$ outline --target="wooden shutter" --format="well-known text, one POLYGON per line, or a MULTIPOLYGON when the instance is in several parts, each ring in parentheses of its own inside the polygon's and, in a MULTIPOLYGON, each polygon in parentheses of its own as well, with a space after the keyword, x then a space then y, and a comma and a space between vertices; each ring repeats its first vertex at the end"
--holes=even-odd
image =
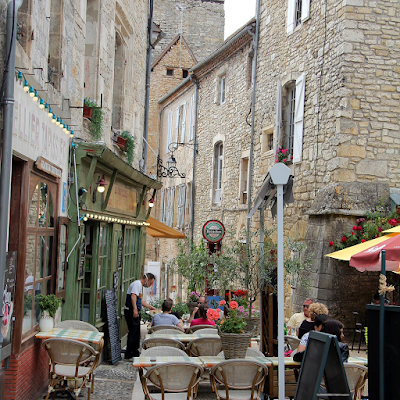
POLYGON ((302 0, 302 6, 301 21, 304 22, 309 19, 310 15, 310 0, 302 0))
POLYGON ((190 117, 189 136, 189 141, 192 140, 193 140, 194 132, 194 128, 195 114, 194 116, 195 110, 195 94, 193 94, 191 98, 190 113, 190 117))
POLYGON ((188 223, 189 227, 191 227, 192 221, 192 188, 191 184, 188 184, 187 187, 187 196, 188 206, 188 223))
POLYGON ((170 198, 171 196, 170 203, 170 210, 171 208, 170 217, 170 227, 173 227, 174 215, 174 209, 175 191, 175 187, 172 187, 171 189, 170 198))
POLYGON ((296 81, 295 113, 294 139, 293 148, 293 162, 297 163, 302 161, 302 153, 303 131, 304 112, 305 92, 305 74, 302 74, 296 81))
POLYGON ((278 149, 281 145, 282 125, 282 86, 279 80, 277 83, 276 108, 276 112, 275 131, 274 152, 274 157, 276 154, 278 149))
POLYGON ((294 27, 294 23, 295 23, 294 19, 295 15, 295 8, 296 0, 288 0, 287 15, 287 33, 291 33, 293 31, 294 27))
POLYGON ((187 103, 185 102, 182 107, 182 115, 181 134, 181 138, 180 140, 183 144, 185 141, 186 123, 186 111, 187 107, 186 105, 187 103))
POLYGON ((165 208, 164 201, 165 189, 163 188, 161 189, 161 193, 160 206, 161 204, 160 211, 160 221, 163 222, 164 222, 165 214, 164 212, 165 208))
POLYGON ((171 211, 170 204, 171 198, 170 193, 171 195, 171 188, 167 188, 167 193, 166 210, 166 216, 165 223, 168 225, 170 225, 170 217, 171 211))
POLYGON ((168 127, 167 136, 166 153, 170 152, 169 151, 169 145, 171 144, 172 138, 172 122, 173 114, 171 110, 168 115, 168 127))
POLYGON ((178 142, 179 140, 179 124, 180 120, 179 115, 179 107, 177 107, 176 110, 176 116, 175 127, 175 131, 174 142, 178 142))
POLYGON ((177 224, 177 228, 184 228, 185 205, 186 186, 187 185, 183 184, 179 186, 178 203, 178 213, 177 224))

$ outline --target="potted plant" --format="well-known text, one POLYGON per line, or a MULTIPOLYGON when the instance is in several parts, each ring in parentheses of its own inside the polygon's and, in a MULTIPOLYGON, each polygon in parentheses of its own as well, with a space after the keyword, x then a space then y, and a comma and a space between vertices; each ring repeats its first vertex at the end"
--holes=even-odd
POLYGON ((128 163, 132 166, 133 158, 133 153, 135 146, 134 138, 130 133, 129 131, 124 131, 118 135, 117 138, 117 145, 124 151, 126 151, 128 163))
POLYGON ((37 303, 42 313, 41 318, 39 322, 39 327, 41 331, 51 331, 54 327, 54 317, 56 312, 61 304, 61 298, 56 297, 54 294, 47 295, 39 294, 36 298, 37 303))
POLYGON ((89 115, 88 109, 92 109, 91 110, 90 118, 88 117, 91 121, 90 127, 90 131, 91 137, 95 140, 100 140, 102 132, 103 112, 102 108, 98 106, 96 102, 91 100, 90 98, 84 98, 84 118, 85 116, 85 112, 89 115))

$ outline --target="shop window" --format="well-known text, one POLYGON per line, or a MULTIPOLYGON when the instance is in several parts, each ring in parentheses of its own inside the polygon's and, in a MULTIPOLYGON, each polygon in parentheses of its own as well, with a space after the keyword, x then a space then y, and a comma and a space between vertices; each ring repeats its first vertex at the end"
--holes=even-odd
POLYGON ((97 275, 97 284, 96 307, 96 322, 100 322, 103 320, 102 305, 104 299, 107 282, 107 275, 109 268, 109 248, 110 250, 109 241, 110 243, 109 234, 109 226, 101 223, 99 234, 99 257, 97 275))
POLYGON ((52 193, 55 193, 55 186, 43 180, 39 180, 36 184, 32 181, 35 184, 29 208, 27 234, 27 239, 25 265, 24 301, 23 312, 23 320, 22 333, 26 334, 32 331, 37 324, 40 312, 36 299, 38 294, 49 294, 54 293, 53 279, 54 275, 55 243, 54 239, 55 235, 54 220, 54 206, 52 193))

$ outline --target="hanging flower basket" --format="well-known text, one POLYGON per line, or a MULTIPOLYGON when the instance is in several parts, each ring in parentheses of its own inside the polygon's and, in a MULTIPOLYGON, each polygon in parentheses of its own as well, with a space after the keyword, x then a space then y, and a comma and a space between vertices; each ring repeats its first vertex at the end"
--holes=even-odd
POLYGON ((119 135, 117 137, 117 141, 116 143, 121 150, 126 152, 127 148, 127 139, 119 135))

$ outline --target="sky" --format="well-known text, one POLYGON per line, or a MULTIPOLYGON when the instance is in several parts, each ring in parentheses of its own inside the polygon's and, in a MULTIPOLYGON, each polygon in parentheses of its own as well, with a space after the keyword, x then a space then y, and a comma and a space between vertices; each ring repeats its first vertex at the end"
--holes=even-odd
POLYGON ((251 18, 255 16, 256 0, 225 0, 225 28, 224 35, 225 39, 251 19, 251 18))

